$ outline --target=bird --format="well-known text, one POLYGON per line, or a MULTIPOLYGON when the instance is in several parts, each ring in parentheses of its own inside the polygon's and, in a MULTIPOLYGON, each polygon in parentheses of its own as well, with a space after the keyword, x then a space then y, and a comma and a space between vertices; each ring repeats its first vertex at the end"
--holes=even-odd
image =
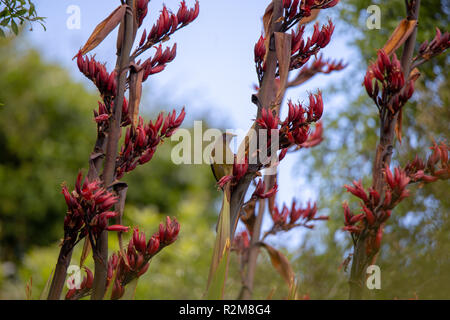
POLYGON ((211 152, 211 168, 216 181, 218 181, 225 176, 232 175, 233 169, 234 160, 235 156, 229 145, 231 141, 236 135, 228 132, 225 132, 216 142, 211 152))

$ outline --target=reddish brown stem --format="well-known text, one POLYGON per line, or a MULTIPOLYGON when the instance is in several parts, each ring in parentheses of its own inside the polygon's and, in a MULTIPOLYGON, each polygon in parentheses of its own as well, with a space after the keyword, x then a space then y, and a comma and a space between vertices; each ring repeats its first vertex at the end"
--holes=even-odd
MULTIPOLYGON (((118 145, 120 137, 121 129, 122 110, 124 95, 126 87, 127 71, 129 66, 131 49, 134 41, 134 15, 133 11, 134 5, 134 0, 127 0, 127 11, 123 22, 124 26, 123 38, 118 40, 122 43, 117 57, 118 72, 117 79, 118 87, 109 124, 109 128, 103 177, 104 186, 109 188, 113 182, 116 168, 116 161, 118 145)), ((103 231, 98 238, 95 252, 93 253, 95 265, 95 274, 91 299, 98 300, 102 299, 105 293, 107 280, 108 241, 108 235, 107 231, 103 231)))
POLYGON ((71 259, 73 248, 69 247, 68 242, 62 246, 55 269, 54 275, 52 281, 49 291, 47 300, 59 300, 61 296, 62 291, 64 287, 67 272, 71 259))
MULTIPOLYGON (((268 109, 275 103, 276 89, 275 85, 276 71, 278 62, 276 53, 275 44, 274 32, 279 32, 282 25, 280 18, 283 13, 283 4, 281 0, 275 0, 270 30, 271 30, 269 49, 266 59, 266 67, 258 95, 258 108, 257 119, 261 116, 262 109, 268 109)), ((265 200, 260 200, 258 212, 252 234, 248 263, 241 291, 239 295, 239 299, 248 300, 252 298, 252 294, 254 278, 259 250, 258 244, 260 240, 262 223, 265 207, 265 200)), ((235 228, 244 199, 246 193, 251 181, 254 177, 254 172, 260 167, 254 166, 257 168, 250 168, 249 173, 242 179, 232 195, 231 204, 231 224, 232 228, 231 233, 232 239, 234 236, 235 228)), ((258 130, 260 126, 256 125, 254 129, 258 130)))

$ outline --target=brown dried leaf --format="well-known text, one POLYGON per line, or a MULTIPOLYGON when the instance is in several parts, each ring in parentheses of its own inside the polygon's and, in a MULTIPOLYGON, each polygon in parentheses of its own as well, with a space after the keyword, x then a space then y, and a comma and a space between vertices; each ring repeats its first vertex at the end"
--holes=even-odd
POLYGON ((409 80, 413 80, 414 82, 419 78, 421 74, 418 68, 414 68, 410 73, 409 78, 409 80))
POLYGON ((304 83, 313 77, 316 74, 313 72, 298 72, 297 76, 291 81, 287 84, 288 89, 289 88, 298 86, 304 83))
POLYGON ((301 19, 299 23, 299 28, 302 25, 307 24, 313 21, 317 18, 320 11, 320 9, 312 9, 311 11, 311 15, 309 17, 305 17, 301 19))
POLYGON ((144 73, 144 69, 137 70, 136 68, 131 68, 130 75, 130 85, 129 100, 130 98, 129 105, 129 112, 132 122, 133 126, 136 127, 138 123, 139 107, 141 99, 142 91, 142 82, 144 73))
POLYGON ((386 43, 383 48, 387 55, 389 55, 396 51, 408 38, 410 36, 417 24, 417 20, 411 20, 403 19, 396 28, 389 39, 386 43))
POLYGON ((397 139, 401 145, 402 141, 402 109, 400 109, 397 119, 395 127, 395 131, 397 139))
POLYGON ((91 251, 92 247, 91 248, 91 243, 89 240, 89 238, 85 238, 82 253, 80 259, 80 267, 82 267, 83 266, 85 261, 89 255, 91 251))
POLYGON ((279 32, 274 32, 275 40, 276 53, 278 61, 279 68, 280 82, 277 93, 276 98, 276 105, 280 105, 284 96, 285 91, 289 73, 289 69, 291 60, 291 48, 292 36, 293 35, 279 32))
POLYGON ((251 201, 247 203, 247 205, 243 208, 244 212, 244 213, 241 217, 241 221, 245 224, 251 235, 253 231, 256 218, 255 213, 256 200, 251 200, 251 201))
POLYGON ((284 279, 290 287, 294 278, 295 280, 295 274, 293 270, 291 265, 285 255, 284 255, 279 251, 269 245, 265 243, 260 243, 260 245, 266 249, 269 254, 272 264, 274 267, 280 274, 284 279))
POLYGON ((119 25, 123 18, 125 14, 127 6, 126 5, 122 5, 117 8, 104 20, 96 27, 84 46, 81 50, 81 52, 83 55, 94 49, 96 47, 119 25))
POLYGON ((266 57, 263 59, 265 60, 269 51, 270 35, 271 33, 270 28, 271 30, 272 16, 273 18, 274 5, 273 0, 266 9, 266 10, 263 17, 263 22, 264 30, 265 36, 264 34, 265 39, 266 57))

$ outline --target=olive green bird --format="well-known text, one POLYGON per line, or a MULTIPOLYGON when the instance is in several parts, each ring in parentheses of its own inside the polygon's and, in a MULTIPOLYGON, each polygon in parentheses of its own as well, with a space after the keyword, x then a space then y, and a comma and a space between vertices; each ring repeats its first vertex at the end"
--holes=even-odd
POLYGON ((235 155, 229 146, 231 141, 236 135, 228 132, 222 134, 222 137, 217 140, 212 150, 211 155, 211 168, 216 181, 218 181, 223 177, 228 175, 232 175, 234 159, 235 155))

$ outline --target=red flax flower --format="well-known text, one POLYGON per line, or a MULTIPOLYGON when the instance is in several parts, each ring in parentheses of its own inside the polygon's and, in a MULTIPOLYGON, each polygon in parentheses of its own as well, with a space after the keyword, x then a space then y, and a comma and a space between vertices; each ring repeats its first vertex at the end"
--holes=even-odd
POLYGON ((139 48, 147 47, 148 48, 157 43, 167 38, 173 34, 178 30, 189 24, 195 20, 198 16, 200 10, 198 1, 196 1, 194 8, 190 9, 186 6, 186 2, 183 0, 180 4, 180 8, 176 14, 169 11, 165 5, 164 5, 159 17, 157 21, 150 30, 147 37, 147 32, 145 29, 141 39, 139 48))
POLYGON ((234 159, 232 175, 227 175, 221 178, 217 183, 217 184, 220 188, 224 188, 225 185, 229 182, 231 182, 231 186, 233 186, 237 184, 243 176, 247 173, 249 165, 248 160, 249 159, 245 158, 242 164, 237 161, 236 155, 234 159))
POLYGON ((317 216, 317 207, 316 203, 312 204, 309 201, 305 208, 297 207, 295 199, 292 203, 291 208, 288 208, 285 204, 280 211, 278 206, 274 206, 273 210, 270 212, 273 223, 272 228, 265 234, 275 234, 279 231, 288 231, 294 228, 299 227, 305 227, 310 229, 314 229, 314 225, 310 222, 317 221, 328 220, 328 216, 317 216))
POLYGON ((154 56, 146 60, 141 66, 144 70, 142 82, 146 81, 149 76, 161 72, 165 69, 167 63, 171 62, 175 59, 176 55, 177 46, 175 42, 172 48, 167 47, 163 52, 162 48, 162 44, 156 47, 156 51, 154 56))
MULTIPOLYGON (((294 144, 300 147, 308 140, 310 136, 309 125, 314 122, 318 121, 322 117, 323 111, 323 104, 322 95, 319 90, 318 93, 309 95, 310 106, 306 109, 300 104, 295 104, 290 101, 288 103, 289 110, 287 118, 281 123, 280 134, 280 144, 282 148, 289 147, 294 144)), ((321 139, 317 135, 315 138, 321 139)), ((320 126, 318 132, 320 135, 320 126)))
POLYGON ((181 125, 186 115, 184 107, 178 116, 177 115, 175 109, 165 117, 162 112, 154 122, 150 121, 148 124, 144 125, 144 121, 142 117, 139 117, 137 128, 127 128, 124 142, 117 160, 117 178, 120 179, 126 172, 130 172, 136 168, 139 165, 145 164, 151 160, 158 146, 165 138, 169 138, 181 125))
POLYGON ((137 0, 137 8, 136 17, 138 24, 139 28, 141 26, 148 12, 148 5, 150 0, 137 0))
POLYGON ((123 296, 125 285, 135 278, 138 278, 147 272, 150 264, 150 260, 165 247, 175 242, 180 230, 180 226, 177 220, 167 217, 165 225, 160 224, 158 231, 147 241, 144 233, 140 232, 138 228, 134 228, 133 234, 123 255, 121 254, 118 255, 114 254, 110 259, 108 263, 108 278, 110 282, 113 279, 114 273, 116 274, 111 296, 111 300, 119 299, 123 296))
POLYGON ((298 69, 304 66, 309 60, 313 56, 317 55, 320 50, 324 48, 329 44, 332 35, 334 31, 335 27, 331 20, 329 20, 327 25, 323 25, 319 30, 319 25, 317 22, 314 26, 314 30, 312 36, 305 41, 303 38, 303 36, 305 29, 305 24, 298 29, 298 33, 292 32, 292 37, 291 52, 292 56, 291 59, 290 70, 298 69))
POLYGON ((245 230, 235 235, 232 246, 231 250, 236 252, 240 255, 241 255, 244 260, 248 260, 248 254, 250 246, 250 238, 249 234, 247 230, 245 230))
POLYGON ((362 185, 362 184, 361 180, 357 181, 353 181, 354 188, 348 185, 344 185, 344 188, 346 188, 348 192, 352 193, 354 195, 362 200, 363 200, 364 203, 369 203, 369 199, 362 185))
POLYGON ((117 76, 115 71, 112 71, 112 73, 108 73, 105 65, 98 62, 93 57, 89 58, 89 57, 84 58, 80 50, 77 55, 77 65, 80 71, 97 86, 98 89, 102 96, 114 97, 116 94, 117 81, 116 78, 117 76))
POLYGON ((86 275, 81 283, 78 288, 74 287, 68 290, 65 297, 66 300, 71 300, 78 299, 85 295, 87 295, 92 287, 94 278, 92 271, 88 268, 87 267, 83 267, 86 273, 86 275))
POLYGON ((277 193, 278 190, 277 189, 278 187, 276 183, 270 190, 266 191, 265 192, 266 187, 265 182, 261 179, 260 179, 257 184, 254 192, 251 198, 254 199, 265 199, 269 198, 273 196, 277 193))
POLYGON ((380 110, 388 107, 392 114, 394 114, 402 108, 411 97, 414 91, 414 83, 412 80, 406 83, 405 81, 400 62, 394 52, 392 59, 389 59, 388 55, 382 50, 378 50, 378 54, 377 61, 368 68, 364 81, 364 85, 368 94, 373 100, 380 110))
POLYGON ((82 185, 82 175, 80 171, 75 184, 75 190, 70 193, 65 185, 62 190, 68 208, 64 223, 65 236, 64 241, 68 241, 73 246, 88 234, 92 235, 95 240, 98 236, 103 230, 116 231, 128 231, 127 227, 117 225, 113 226, 108 226, 108 220, 116 216, 115 212, 109 210, 114 206, 118 199, 117 196, 103 188, 98 180, 90 182, 86 177, 82 185))

